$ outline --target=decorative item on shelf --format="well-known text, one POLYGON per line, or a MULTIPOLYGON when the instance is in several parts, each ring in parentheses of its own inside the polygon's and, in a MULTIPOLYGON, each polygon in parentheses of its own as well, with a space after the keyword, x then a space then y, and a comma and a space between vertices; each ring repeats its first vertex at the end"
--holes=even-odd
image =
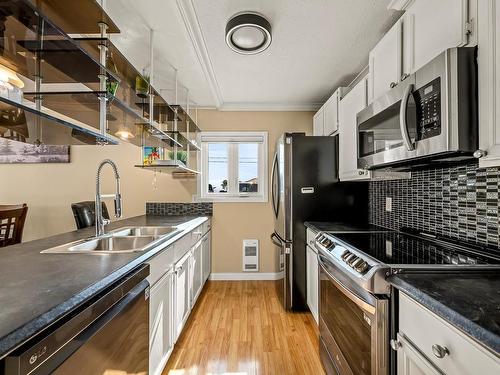
MULTIPOLYGON (((109 95, 116 96, 117 91, 119 86, 119 82, 117 81, 112 80, 108 80, 106 84, 107 92, 109 95)), ((118 70, 114 61, 114 59, 112 53, 110 52, 107 58, 106 65, 107 68, 118 76, 119 76, 118 70)))
POLYGON ((23 98, 23 94, 22 89, 24 87, 24 83, 18 76, 14 71, 0 64, 0 96, 4 97, 17 103, 22 103, 23 98))
POLYGON ((173 151, 169 151, 169 158, 172 160, 177 160, 181 162, 185 165, 187 164, 187 159, 188 155, 186 151, 177 151, 177 153, 176 153, 173 151))
POLYGON ((162 155, 162 150, 160 147, 156 147, 144 146, 143 149, 143 165, 153 165, 155 164, 157 160, 161 159, 162 155))
POLYGON ((139 97, 144 99, 148 97, 149 93, 149 76, 148 76, 144 74, 142 75, 137 75, 136 78, 135 87, 136 95, 139 97))

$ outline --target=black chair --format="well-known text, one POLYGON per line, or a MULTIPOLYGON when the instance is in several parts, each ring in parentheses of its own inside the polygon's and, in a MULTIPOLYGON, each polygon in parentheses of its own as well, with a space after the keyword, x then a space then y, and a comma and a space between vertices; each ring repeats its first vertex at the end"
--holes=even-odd
MULTIPOLYGON (((71 204, 71 206, 74 216, 77 228, 77 229, 81 229, 93 226, 95 225, 95 201, 85 201, 71 204)), ((110 219, 109 214, 105 202, 102 202, 102 211, 104 219, 110 219)))

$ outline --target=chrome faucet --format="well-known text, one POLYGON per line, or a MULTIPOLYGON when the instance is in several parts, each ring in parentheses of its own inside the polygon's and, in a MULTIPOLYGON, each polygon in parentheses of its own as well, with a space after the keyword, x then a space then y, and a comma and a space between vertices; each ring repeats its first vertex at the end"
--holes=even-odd
POLYGON ((120 190, 120 178, 116 164, 110 159, 104 159, 99 165, 97 170, 96 181, 95 213, 96 238, 105 234, 105 226, 109 224, 110 220, 104 218, 102 211, 102 204, 101 202, 103 198, 110 198, 114 197, 115 218, 120 218, 122 210, 121 206, 122 206, 120 190), (102 168, 108 163, 113 169, 114 174, 116 182, 116 190, 115 194, 100 194, 100 176, 102 168))

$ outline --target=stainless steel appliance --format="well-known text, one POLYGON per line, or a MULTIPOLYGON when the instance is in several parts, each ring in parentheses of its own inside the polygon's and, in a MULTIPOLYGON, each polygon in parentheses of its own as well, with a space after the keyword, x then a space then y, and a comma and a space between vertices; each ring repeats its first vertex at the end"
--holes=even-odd
POLYGON ((73 374, 90 375, 112 373, 135 374, 147 374, 149 365, 149 285, 146 278, 149 274, 149 265, 144 265, 128 275, 93 300, 87 303, 62 322, 56 323, 56 327, 50 327, 50 332, 46 334, 42 333, 5 358, 4 375, 34 375, 51 374, 60 375, 73 374))
POLYGON ((476 48, 464 47, 449 49, 444 52, 375 101, 357 115, 358 139, 358 164, 360 168, 372 169, 393 166, 423 164, 436 160, 459 160, 471 157, 478 148, 478 101, 476 48))
POLYGON ((410 233, 380 230, 372 232, 319 233, 315 239, 320 269, 319 280, 320 352, 323 363, 329 374, 389 374, 390 370, 395 368, 395 357, 389 354, 389 341, 395 332, 389 332, 391 288, 385 277, 395 273, 429 270, 457 271, 461 272, 485 269, 500 269, 500 258, 475 247, 453 244, 438 238, 430 238, 410 233))
POLYGON ((277 262, 282 277, 277 281, 278 293, 285 308, 299 310, 307 309, 306 282, 306 231, 303 221, 339 221, 363 224, 367 222, 368 204, 368 184, 360 182, 342 183, 338 182, 338 136, 330 137, 312 137, 299 133, 284 133, 277 142, 272 169, 271 195, 275 221, 275 229, 271 238, 276 247, 277 262))

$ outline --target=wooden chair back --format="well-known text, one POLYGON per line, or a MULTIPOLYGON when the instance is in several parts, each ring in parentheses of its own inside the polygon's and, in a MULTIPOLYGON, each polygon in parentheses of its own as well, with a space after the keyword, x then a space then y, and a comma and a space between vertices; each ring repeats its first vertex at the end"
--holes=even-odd
POLYGON ((0 205, 0 247, 3 247, 19 243, 21 244, 24 225, 27 214, 28 208, 27 204, 23 204, 19 205, 0 205))

